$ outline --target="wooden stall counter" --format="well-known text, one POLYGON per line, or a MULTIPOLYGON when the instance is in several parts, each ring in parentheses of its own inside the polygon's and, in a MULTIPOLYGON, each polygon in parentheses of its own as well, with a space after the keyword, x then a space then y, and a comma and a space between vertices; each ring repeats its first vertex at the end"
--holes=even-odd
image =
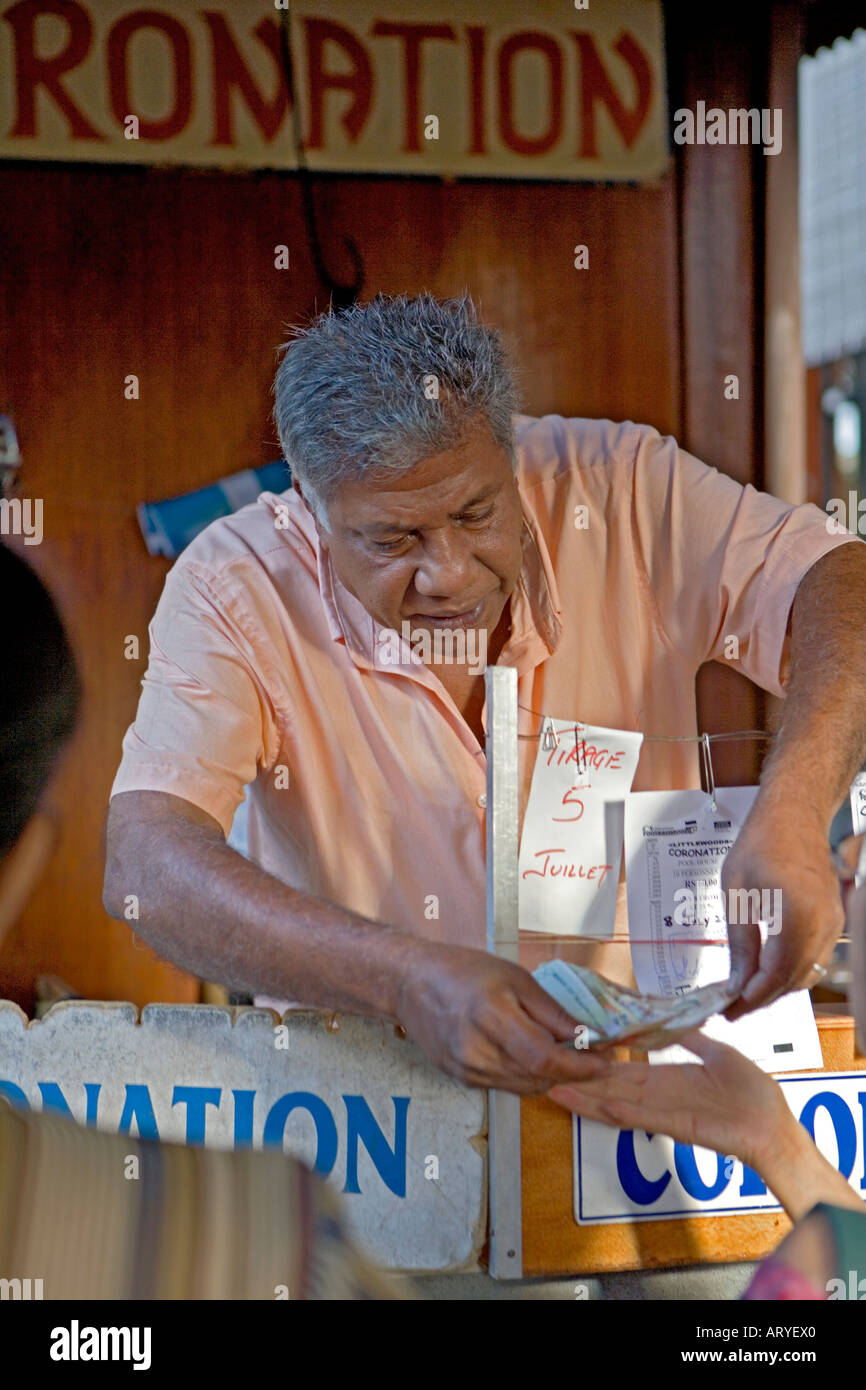
MULTIPOLYGON (((672 1266, 760 1260, 772 1251, 789 1231, 792 1224, 783 1212, 714 1215, 578 1225, 574 1213, 573 1127, 571 1113, 546 1098, 533 1097, 522 1100, 521 1117, 523 1272, 526 1277, 621 1272, 672 1266)), ((816 1004, 815 1010, 824 1063, 823 1074, 834 1075, 863 1071, 866 1088, 866 1057, 856 1053, 853 1018, 834 1011, 832 1005, 816 1004)))

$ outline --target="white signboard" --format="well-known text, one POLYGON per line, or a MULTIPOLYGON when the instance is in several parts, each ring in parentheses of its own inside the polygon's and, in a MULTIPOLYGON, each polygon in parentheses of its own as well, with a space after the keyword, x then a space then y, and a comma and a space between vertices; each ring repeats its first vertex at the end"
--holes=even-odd
MULTIPOLYGON (((781 1207, 757 1174, 737 1160, 697 1146, 677 1144, 666 1136, 611 1127, 574 1116, 574 1219, 581 1225, 776 1211, 781 1207)), ((820 1151, 845 1175, 858 1195, 866 1195, 866 1155, 863 1136, 866 1129, 866 1072, 785 1075, 778 1080, 790 1108, 815 1139, 820 1151)))
POLYGON ((0 39, 0 158, 295 168, 299 139, 310 169, 603 180, 646 180, 661 177, 668 163, 663 20, 660 0, 617 0, 616 5, 547 0, 372 0, 165 0, 155 8, 130 0, 37 0, 5 7, 0 39), (294 119, 283 53, 289 36, 296 103, 294 119))
POLYGON ((325 1013, 287 1013, 283 1024, 268 1010, 150 1004, 140 1014, 132 1004, 67 1002, 55 1006, 42 1020, 29 1024, 17 1005, 0 1000, 0 1091, 16 1104, 39 1111, 51 1109, 108 1132, 225 1149, 280 1147, 316 1167, 340 1193, 347 1219, 367 1253, 385 1267, 410 1271, 474 1268, 486 1233, 486 1092, 461 1087, 433 1066, 413 1043, 396 1037, 392 1025, 376 1020, 340 1016, 338 1032, 329 1030, 325 1013))

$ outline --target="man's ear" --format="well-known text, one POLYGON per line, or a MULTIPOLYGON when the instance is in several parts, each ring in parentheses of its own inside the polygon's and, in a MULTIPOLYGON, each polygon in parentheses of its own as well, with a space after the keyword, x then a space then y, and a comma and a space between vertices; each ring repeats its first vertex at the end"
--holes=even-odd
POLYGON ((305 495, 302 487, 298 479, 294 477, 292 479, 292 487, 298 494, 313 520, 315 525, 317 534, 320 542, 326 542, 329 534, 328 530, 322 525, 314 509, 310 504, 305 495))
POLYGON ((321 531, 314 511, 304 494, 302 487, 298 479, 293 477, 292 480, 292 487, 297 493, 313 520, 316 526, 317 532, 321 531))

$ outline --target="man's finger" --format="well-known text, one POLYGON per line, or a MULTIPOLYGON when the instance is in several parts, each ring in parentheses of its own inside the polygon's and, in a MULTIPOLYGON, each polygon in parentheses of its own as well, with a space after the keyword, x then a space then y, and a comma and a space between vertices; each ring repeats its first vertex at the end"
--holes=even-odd
POLYGON ((779 988, 778 972, 760 971, 749 980, 741 995, 726 1011, 724 1016, 730 1021, 734 1021, 758 1008, 763 1007, 772 1002, 786 992, 786 987, 779 988))
MULTIPOLYGON (((500 1062, 456 1068, 450 1072, 460 1084, 490 1089, 498 1089, 522 1095, 545 1095, 551 1086, 551 1075, 535 1075, 518 1070, 511 1058, 503 1053, 500 1062)), ((591 1082, 593 1078, 576 1078, 572 1076, 566 1079, 573 1083, 577 1080, 591 1082)))
POLYGON ((730 955, 730 974, 732 982, 742 990, 758 970, 761 951, 761 942, 760 929, 756 923, 728 926, 728 936, 730 955))
POLYGON ((527 1015, 561 1042, 573 1038, 576 1021, 559 1003, 530 976, 526 989, 519 994, 518 1002, 527 1015))
MULTIPOLYGON (((587 1050, 564 1047, 552 1041, 549 1032, 518 1007, 514 1014, 506 1013, 499 1019, 496 1043, 517 1071, 542 1081, 578 1079, 602 1073, 609 1064, 599 1058, 590 1056, 587 1050)), ((568 1036, 574 1040, 575 1021, 566 1015, 569 1023, 568 1036)))
POLYGON ((508 1073, 491 1072, 468 1069, 453 1078, 462 1085, 482 1089, 497 1089, 520 1095, 530 1096, 544 1094, 546 1087, 546 1083, 537 1079, 517 1077, 508 1073))

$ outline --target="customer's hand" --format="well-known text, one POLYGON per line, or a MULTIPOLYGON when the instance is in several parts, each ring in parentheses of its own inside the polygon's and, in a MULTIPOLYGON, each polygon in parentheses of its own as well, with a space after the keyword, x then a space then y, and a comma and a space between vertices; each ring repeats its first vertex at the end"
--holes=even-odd
POLYGON ((581 1080, 605 1073, 614 1065, 586 1051, 560 1045, 575 1040, 575 1021, 522 967, 475 949, 427 945, 415 956, 398 994, 397 1017, 408 1033, 440 1068, 465 1085, 501 1089, 522 1094, 542 1094, 557 1081, 581 1080))
POLYGON ((551 1088, 550 1097, 579 1115, 619 1127, 667 1135, 680 1143, 697 1145, 738 1158, 757 1172, 794 1222, 799 1220, 820 1201, 863 1211, 862 1200, 847 1181, 821 1153, 791 1112, 777 1083, 736 1050, 694 1031, 683 1038, 683 1045, 703 1059, 704 1066, 693 1064, 651 1066, 645 1063, 614 1064, 604 1078, 551 1088))
POLYGON ((751 1167, 759 1167, 778 1140, 796 1123, 777 1083, 737 1050, 694 1031, 683 1037, 682 1045, 702 1059, 704 1064, 615 1063, 602 1077, 550 1089, 550 1097, 574 1113, 618 1127, 665 1134, 684 1144, 696 1144, 723 1154, 736 1156, 751 1167))

